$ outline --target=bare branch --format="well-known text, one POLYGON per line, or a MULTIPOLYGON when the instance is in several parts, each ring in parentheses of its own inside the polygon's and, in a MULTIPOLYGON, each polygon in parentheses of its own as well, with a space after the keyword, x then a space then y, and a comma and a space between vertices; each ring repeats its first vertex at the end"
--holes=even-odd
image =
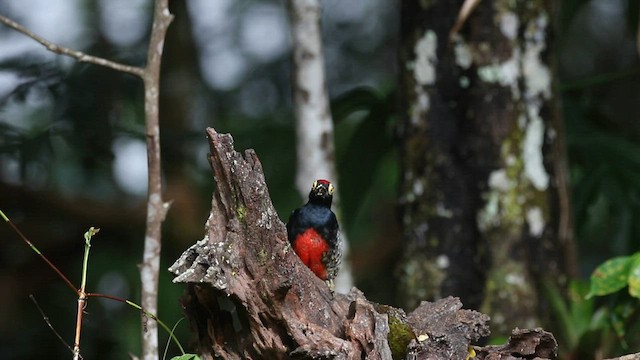
POLYGON ((459 12, 456 20, 453 26, 450 31, 449 37, 450 42, 460 30, 465 23, 468 18, 478 5, 481 0, 465 0, 459 12))
POLYGON ((71 57, 81 62, 91 63, 97 65, 113 69, 114 70, 131 74, 142 78, 144 75, 144 69, 119 63, 102 58, 89 55, 79 51, 60 46, 49 41, 36 34, 14 21, 4 16, 0 15, 0 22, 13 29, 33 39, 41 44, 54 53, 71 57))
MULTIPOLYGON (((166 32, 173 18, 168 9, 168 0, 156 0, 154 7, 154 17, 148 49, 148 56, 143 78, 145 95, 145 116, 148 163, 148 194, 146 228, 143 259, 140 269, 142 287, 141 296, 141 306, 150 313, 157 314, 157 302, 159 282, 160 255, 161 245, 161 228, 170 204, 163 202, 162 192, 159 116, 159 106, 160 66, 166 32)), ((156 321, 147 321, 143 327, 142 334, 142 360, 158 360, 158 329, 156 321)))
POLYGON ((47 265, 58 274, 58 275, 67 285, 70 288, 76 293, 79 293, 79 291, 67 277, 36 247, 22 232, 0 209, 0 216, 16 233, 42 260, 44 260, 47 265))

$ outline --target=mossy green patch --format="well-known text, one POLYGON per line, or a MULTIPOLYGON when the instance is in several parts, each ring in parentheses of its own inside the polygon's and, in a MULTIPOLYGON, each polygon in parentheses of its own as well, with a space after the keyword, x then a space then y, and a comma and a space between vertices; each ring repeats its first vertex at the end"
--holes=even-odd
POLYGON ((236 209, 236 215, 241 222, 244 222, 246 217, 247 211, 246 207, 239 205, 236 209))
POLYGON ((269 254, 266 249, 261 249, 258 253, 258 261, 261 266, 265 266, 267 262, 269 255, 269 254))

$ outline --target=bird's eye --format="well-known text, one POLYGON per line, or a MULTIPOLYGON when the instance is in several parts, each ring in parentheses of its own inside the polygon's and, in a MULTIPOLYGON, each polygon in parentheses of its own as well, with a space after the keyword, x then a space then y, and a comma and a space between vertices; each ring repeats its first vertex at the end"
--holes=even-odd
POLYGON ((334 191, 334 187, 333 184, 329 184, 328 190, 328 194, 331 195, 332 195, 334 191))

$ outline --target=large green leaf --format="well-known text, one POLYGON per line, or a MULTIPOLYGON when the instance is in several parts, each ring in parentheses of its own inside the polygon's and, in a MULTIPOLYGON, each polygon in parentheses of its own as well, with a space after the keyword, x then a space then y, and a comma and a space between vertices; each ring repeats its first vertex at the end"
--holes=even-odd
POLYGON ((622 257, 617 257, 606 261, 595 269, 591 276, 591 286, 590 291, 587 297, 608 295, 617 291, 623 288, 627 285, 630 268, 634 259, 633 257, 627 256, 622 257))
POLYGON ((640 253, 636 253, 636 254, 632 256, 632 260, 631 265, 629 271, 628 280, 629 292, 632 297, 640 298, 640 253))

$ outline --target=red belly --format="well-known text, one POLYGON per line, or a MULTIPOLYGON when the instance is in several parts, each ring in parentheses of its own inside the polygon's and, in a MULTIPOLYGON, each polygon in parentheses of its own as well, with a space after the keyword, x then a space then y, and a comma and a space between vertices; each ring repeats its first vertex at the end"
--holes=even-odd
POLYGON ((296 237, 294 244, 294 250, 298 255, 304 264, 312 270, 317 276, 323 280, 327 280, 327 272, 322 260, 323 256, 329 249, 328 243, 311 227, 304 232, 296 237))

